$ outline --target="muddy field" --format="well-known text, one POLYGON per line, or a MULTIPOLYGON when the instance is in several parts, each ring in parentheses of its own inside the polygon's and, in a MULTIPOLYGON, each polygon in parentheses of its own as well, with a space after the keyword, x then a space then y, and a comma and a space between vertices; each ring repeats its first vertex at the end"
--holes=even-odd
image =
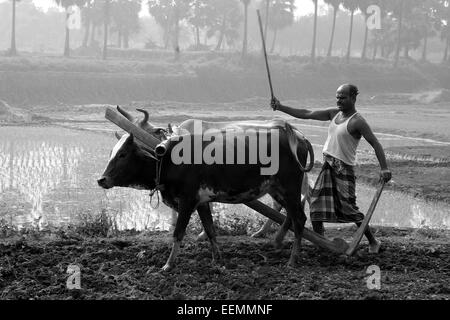
MULTIPOLYGON (((223 256, 223 263, 212 265, 209 242, 194 242, 192 229, 187 236, 178 259, 178 266, 170 273, 159 272, 169 255, 170 237, 168 232, 156 233, 126 234, 111 238, 84 238, 68 232, 57 235, 29 235, 2 240, 0 244, 0 299, 225 299, 442 299, 448 299, 450 294, 450 264, 449 233, 442 231, 377 228, 375 234, 383 243, 381 253, 377 255, 368 254, 365 241, 356 256, 348 257, 321 251, 308 242, 304 242, 299 266, 295 268, 286 268, 293 237, 288 238, 282 250, 276 252, 269 243, 269 239, 254 239, 247 236, 220 236, 219 241, 223 256), (66 285, 69 276, 66 272, 69 265, 79 265, 81 277, 81 290, 69 290, 66 285), (369 289, 367 285, 369 275, 366 270, 372 265, 377 265, 381 269, 380 290, 369 289)), ((328 236, 343 236, 349 241, 355 228, 346 229, 329 231, 328 236)))
MULTIPOLYGON (((159 272, 170 252, 171 234, 167 232, 109 232, 108 225, 95 224, 40 231, 33 229, 19 230, 1 221, 0 226, 0 299, 270 299, 450 299, 450 234, 448 230, 431 229, 425 225, 419 229, 374 227, 376 237, 382 241, 382 250, 377 256, 368 253, 366 240, 362 241, 361 250, 353 257, 340 256, 320 250, 307 241, 303 242, 300 264, 297 268, 286 268, 293 236, 288 237, 282 250, 275 251, 270 244, 271 235, 264 239, 255 239, 236 221, 234 230, 220 230, 219 242, 224 260, 219 264, 212 265, 209 243, 195 241, 195 235, 199 232, 198 225, 191 223, 178 260, 178 266, 170 273, 159 272), (81 289, 67 289, 68 265, 79 266, 81 274, 81 289), (367 269, 372 265, 378 266, 381 272, 380 289, 369 289, 367 269)), ((361 111, 373 128, 385 148, 394 181, 385 189, 403 192, 417 198, 450 205, 450 132, 448 128, 450 113, 448 100, 442 100, 442 90, 419 94, 364 94, 360 97, 361 111)), ((140 107, 151 111, 152 122, 158 125, 175 124, 192 117, 213 121, 284 118, 310 134, 311 140, 317 150, 324 141, 325 124, 294 120, 273 112, 268 105, 268 99, 247 97, 241 93, 235 102, 211 103, 175 102, 168 100, 130 102, 122 106, 131 110, 140 107)), ((0 122, 2 126, 36 126, 40 128, 67 128, 110 135, 118 128, 104 120, 105 105, 57 103, 49 103, 46 96, 41 105, 30 104, 31 98, 22 99, 22 92, 11 92, 19 98, 17 104, 11 106, 0 100, 0 122)), ((357 183, 375 186, 378 182, 379 167, 374 154, 363 144, 361 154, 361 164, 356 167, 357 183)), ((317 98, 282 101, 288 105, 321 108, 335 105, 332 94, 329 98, 317 98)), ((342 237, 350 241, 355 231, 351 226, 328 230, 327 237, 342 237)), ((13 200, 2 196, 0 213, 10 213, 18 208, 13 200)), ((99 95, 97 100, 104 101, 107 93, 91 90, 99 95)), ((224 92, 226 98, 234 97, 233 92, 224 92)), ((321 164, 317 162, 313 170, 317 173, 321 164)), ((320 152, 316 152, 316 160, 320 160, 320 152)), ((193 97, 198 93, 188 91, 193 97)))

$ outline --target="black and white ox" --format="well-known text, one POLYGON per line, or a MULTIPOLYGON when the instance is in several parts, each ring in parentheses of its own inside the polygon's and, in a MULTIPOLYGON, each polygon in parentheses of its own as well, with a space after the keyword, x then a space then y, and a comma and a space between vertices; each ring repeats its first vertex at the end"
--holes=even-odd
POLYGON ((192 213, 197 210, 204 229, 210 241, 212 249, 213 261, 221 258, 217 242, 209 202, 244 203, 255 200, 268 193, 286 209, 287 217, 275 238, 275 243, 280 246, 289 227, 293 223, 295 238, 288 265, 294 266, 297 262, 302 234, 306 218, 300 198, 301 188, 304 173, 312 168, 313 162, 305 169, 308 153, 313 160, 313 151, 310 143, 302 134, 285 121, 205 122, 191 119, 186 121, 185 126, 200 124, 203 129, 200 133, 195 134, 188 130, 180 131, 180 135, 164 140, 165 154, 155 160, 155 152, 142 147, 131 134, 125 134, 114 147, 106 168, 98 183, 101 187, 108 189, 117 186, 152 190, 158 187, 164 203, 178 212, 178 217, 173 234, 174 240, 171 253, 162 270, 168 271, 173 268, 184 234, 192 213), (277 171, 269 174, 261 174, 269 169, 267 163, 260 156, 255 160, 251 153, 256 143, 259 156, 262 149, 271 153, 271 157, 277 161, 277 171), (216 161, 221 151, 225 155, 232 151, 234 156, 232 161, 216 161), (209 156, 214 155, 214 162, 199 156, 194 150, 200 151, 204 155, 213 149, 209 156), (204 137, 209 127, 214 129, 214 139, 204 137), (244 161, 238 162, 239 153, 244 150, 244 161), (174 155, 181 157, 186 161, 174 160, 174 155), (234 132, 231 140, 227 140, 227 136, 230 132, 234 132), (215 140, 223 136, 222 145, 215 140), (249 136, 248 132, 256 133, 256 138, 249 136))
MULTIPOLYGON (((134 124, 149 133, 160 141, 164 141, 174 135, 179 135, 187 132, 194 133, 194 126, 195 120, 193 119, 186 120, 177 126, 173 126, 169 123, 168 128, 160 127, 155 126, 148 122, 149 118, 149 114, 147 110, 143 109, 135 109, 144 115, 143 119, 136 118, 126 110, 118 106, 116 110, 134 124)), ((301 182, 301 194, 303 207, 306 202, 310 203, 311 187, 309 184, 306 171, 301 182)), ((268 233, 274 223, 271 219, 267 219, 264 225, 257 231, 250 236, 252 237, 262 237, 268 233)), ((220 123, 216 122, 203 122, 202 127, 203 131, 216 127, 219 125, 228 125, 229 122, 220 123)), ((175 227, 178 216, 177 210, 172 209, 171 216, 171 228, 172 232, 175 227)), ((273 208, 280 213, 283 207, 273 198, 273 208)), ((207 239, 206 231, 202 231, 197 238, 199 240, 203 240, 207 239)), ((213 210, 212 203, 210 203, 210 210, 213 210)), ((121 136, 116 135, 119 140, 121 136)))

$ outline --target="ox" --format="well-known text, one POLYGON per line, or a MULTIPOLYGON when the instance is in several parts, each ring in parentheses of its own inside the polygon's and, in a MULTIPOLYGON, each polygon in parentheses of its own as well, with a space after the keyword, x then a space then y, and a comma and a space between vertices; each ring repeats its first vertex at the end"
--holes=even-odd
MULTIPOLYGON (((149 118, 149 113, 143 109, 135 109, 144 114, 144 118, 141 120, 135 117, 125 110, 118 106, 116 110, 134 124, 149 133, 160 141, 164 141, 174 135, 178 135, 189 132, 193 134, 195 119, 190 119, 183 122, 178 126, 173 126, 169 123, 167 129, 155 126, 148 122, 149 118)), ((301 182, 301 191, 303 208, 306 201, 310 202, 310 198, 311 188, 308 182, 307 174, 305 173, 302 181, 301 182)), ((257 231, 250 236, 252 237, 262 237, 270 230, 273 224, 273 220, 267 219, 264 225, 257 231)), ((202 128, 204 131, 212 128, 223 127, 229 124, 229 122, 202 122, 202 128)), ((172 209, 171 220, 171 228, 172 232, 175 227, 177 219, 177 212, 172 209)), ((279 212, 282 210, 282 206, 273 198, 273 208, 279 212)), ((207 239, 206 231, 203 231, 198 235, 197 240, 203 240, 207 239)), ((116 137, 120 140, 120 136, 116 133, 116 137)), ((214 209, 210 204, 210 210, 214 209)))
MULTIPOLYGON (((172 250, 166 263, 162 269, 166 271, 172 269, 192 213, 197 210, 204 229, 211 243, 213 261, 221 258, 216 239, 209 202, 244 203, 255 200, 268 193, 286 209, 287 216, 275 239, 275 243, 280 246, 289 227, 293 223, 295 238, 288 264, 294 266, 297 261, 303 229, 306 219, 299 195, 301 190, 299 182, 303 180, 304 172, 312 168, 313 162, 305 169, 308 153, 313 160, 313 153, 311 145, 299 132, 286 122, 278 121, 247 121, 223 123, 201 122, 204 129, 210 126, 223 133, 229 129, 251 129, 257 133, 257 140, 261 149, 261 141, 266 142, 265 148, 273 153, 276 143, 279 151, 277 155, 279 166, 275 173, 268 175, 260 174, 266 166, 260 159, 255 163, 248 161, 250 150, 250 139, 243 138, 246 157, 246 163, 218 163, 206 164, 204 160, 200 163, 191 162, 175 164, 171 156, 173 151, 183 143, 194 142, 196 135, 187 130, 183 132, 175 139, 170 138, 164 141, 165 153, 159 158, 155 158, 155 152, 142 147, 131 134, 125 134, 115 146, 103 175, 98 181, 99 185, 106 189, 116 186, 153 190, 159 188, 164 203, 178 212, 178 217, 173 234, 174 239, 172 250), (276 131, 276 140, 262 140, 260 133, 268 129, 276 131)), ((213 142, 202 139, 201 150, 205 151, 213 142)), ((237 145, 230 145, 237 155, 237 145)), ((231 144, 224 143, 224 149, 231 144)), ((194 153, 187 156, 194 158, 194 153)), ((189 120, 193 125, 195 120, 189 120)))

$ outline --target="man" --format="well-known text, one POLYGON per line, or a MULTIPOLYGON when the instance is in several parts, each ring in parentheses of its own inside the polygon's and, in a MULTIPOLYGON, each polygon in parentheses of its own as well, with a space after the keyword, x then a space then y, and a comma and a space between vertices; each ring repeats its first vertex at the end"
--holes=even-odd
MULTIPOLYGON (((373 148, 381 168, 381 177, 387 183, 391 178, 391 173, 388 167, 383 149, 366 121, 356 110, 356 99, 359 92, 356 86, 349 84, 340 85, 336 93, 337 108, 329 108, 324 110, 312 111, 305 109, 296 109, 283 105, 274 97, 271 102, 272 110, 278 110, 300 119, 310 119, 322 121, 331 121, 328 131, 328 136, 323 149, 324 163, 311 194, 310 215, 314 231, 322 235, 324 234, 323 222, 354 222, 359 226, 364 217, 356 205, 354 168, 357 146, 362 136, 373 148)), ((369 242, 369 252, 378 253, 381 243, 375 239, 368 227, 365 234, 369 242)))

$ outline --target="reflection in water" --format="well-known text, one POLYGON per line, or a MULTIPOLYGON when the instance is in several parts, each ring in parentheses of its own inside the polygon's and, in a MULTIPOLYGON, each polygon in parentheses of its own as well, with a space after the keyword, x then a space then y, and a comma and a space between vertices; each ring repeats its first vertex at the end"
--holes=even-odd
MULTIPOLYGON (((153 209, 150 204, 149 192, 125 188, 114 188, 106 191, 97 186, 96 181, 103 171, 108 160, 108 155, 116 140, 113 136, 58 128, 4 127, 0 129, 1 138, 0 147, 0 218, 19 227, 28 226, 44 227, 48 225, 58 226, 76 223, 82 215, 95 215, 103 211, 111 215, 120 230, 130 229, 169 230, 170 210, 161 202, 157 210, 153 209)), ((400 193, 384 191, 378 204, 372 219, 372 225, 407 227, 450 228, 450 211, 447 204, 428 202, 400 193)), ((357 202, 362 212, 366 212, 375 193, 375 188, 357 184, 357 202)), ((244 206, 229 205, 215 206, 227 216, 226 210, 247 217, 262 217, 244 206)), ((309 175, 311 185, 315 180, 317 175, 309 175)))
POLYGON ((78 164, 83 151, 82 147, 64 146, 55 142, 51 142, 47 141, 39 143, 32 141, 25 141, 6 141, 0 142, 0 193, 18 193, 21 200, 29 203, 31 207, 29 219, 36 222, 38 227, 46 220, 43 216, 43 205, 45 197, 52 191, 58 188, 70 187, 76 185, 77 176, 74 171, 78 164))
MULTIPOLYGON (((416 198, 410 195, 402 193, 385 190, 382 194, 372 218, 371 223, 375 225, 418 228, 422 227, 450 229, 450 208, 444 202, 431 202, 416 198)), ((374 195, 376 191, 375 188, 361 185, 357 185, 357 199, 358 205, 363 213, 367 211, 374 195)))

